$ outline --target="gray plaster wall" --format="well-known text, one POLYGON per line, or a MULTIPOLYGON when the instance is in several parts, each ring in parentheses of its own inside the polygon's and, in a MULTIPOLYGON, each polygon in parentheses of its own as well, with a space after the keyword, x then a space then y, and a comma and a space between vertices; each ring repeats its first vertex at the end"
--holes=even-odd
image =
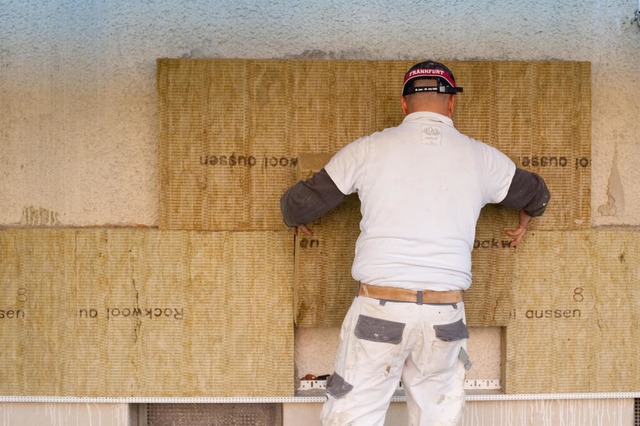
MULTIPOLYGON (((593 83, 592 160, 592 223, 596 226, 640 225, 640 119, 640 26, 633 21, 638 5, 637 0, 480 0, 476 1, 326 0, 221 0, 215 1, 121 0, 0 0, 0 226, 156 226, 158 222, 157 140, 159 129, 156 107, 155 62, 157 57, 237 58, 297 58, 487 60, 571 60, 591 62, 593 83)), ((563 87, 557 87, 557 96, 563 96, 563 87)))

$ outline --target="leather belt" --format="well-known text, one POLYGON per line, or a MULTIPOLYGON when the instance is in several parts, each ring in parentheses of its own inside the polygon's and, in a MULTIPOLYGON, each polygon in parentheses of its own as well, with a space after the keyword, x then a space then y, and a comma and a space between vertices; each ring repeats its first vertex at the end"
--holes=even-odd
POLYGON ((459 303, 463 301, 463 290, 440 291, 428 290, 417 291, 401 288, 371 285, 360 283, 357 293, 360 296, 389 301, 395 301, 410 302, 420 304, 448 304, 459 303))

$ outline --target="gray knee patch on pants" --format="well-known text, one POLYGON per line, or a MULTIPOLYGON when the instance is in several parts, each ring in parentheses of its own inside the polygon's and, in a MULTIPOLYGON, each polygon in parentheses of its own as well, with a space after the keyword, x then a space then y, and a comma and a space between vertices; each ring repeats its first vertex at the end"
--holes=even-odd
POLYGON ((349 393, 353 389, 353 385, 352 385, 345 381, 343 377, 334 372, 327 380, 326 385, 326 390, 329 395, 336 399, 340 399, 349 393))

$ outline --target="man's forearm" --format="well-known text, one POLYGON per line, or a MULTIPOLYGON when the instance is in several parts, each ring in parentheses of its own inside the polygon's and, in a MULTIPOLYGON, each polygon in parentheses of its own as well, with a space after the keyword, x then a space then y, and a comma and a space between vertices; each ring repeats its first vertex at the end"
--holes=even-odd
POLYGON ((324 214, 338 205, 344 200, 345 196, 337 187, 326 171, 323 169, 306 180, 300 181, 287 190, 282 196, 280 202, 282 215, 285 222, 288 226, 297 226, 309 223, 319 218, 324 214))
POLYGON ((541 216, 544 212, 550 199, 550 193, 543 178, 535 173, 530 172, 517 168, 506 198, 499 204, 518 210, 522 209, 531 217, 541 216))

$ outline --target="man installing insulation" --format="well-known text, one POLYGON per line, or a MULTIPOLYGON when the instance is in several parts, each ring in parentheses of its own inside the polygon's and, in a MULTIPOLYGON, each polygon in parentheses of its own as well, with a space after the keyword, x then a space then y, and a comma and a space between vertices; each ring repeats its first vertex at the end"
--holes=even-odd
POLYGON ((465 319, 463 292, 471 285, 471 256, 477 219, 484 204, 495 203, 520 211, 518 228, 506 232, 512 238, 511 247, 518 247, 532 217, 543 215, 550 197, 545 181, 536 174, 520 169, 505 155, 493 147, 465 136, 455 129, 452 120, 456 95, 461 92, 450 69, 441 63, 426 60, 411 67, 405 76, 401 101, 405 117, 400 125, 358 139, 338 151, 321 171, 289 188, 281 198, 282 214, 287 225, 311 235, 306 225, 340 204, 348 194, 358 192, 362 216, 352 269, 353 278, 359 283, 357 294, 344 320, 334 370, 327 383, 327 398, 322 415, 323 425, 382 425, 392 396, 401 378, 405 391, 410 425, 454 425, 459 423, 465 399, 464 384, 465 369, 471 366, 465 348, 469 334, 465 319))

